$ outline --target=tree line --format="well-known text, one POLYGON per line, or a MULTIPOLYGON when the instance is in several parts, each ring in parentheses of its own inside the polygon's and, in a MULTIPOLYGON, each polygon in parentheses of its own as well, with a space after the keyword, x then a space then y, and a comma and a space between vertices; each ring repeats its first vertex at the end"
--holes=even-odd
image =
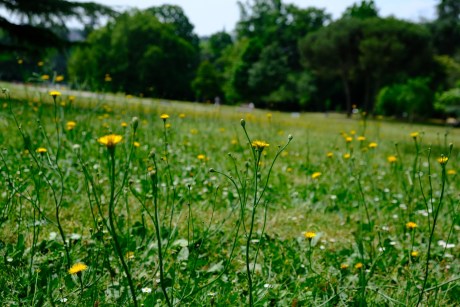
POLYGON ((207 37, 198 37, 187 16, 179 6, 165 5, 119 13, 103 6, 59 0, 42 1, 41 11, 30 1, 18 0, 31 6, 7 7, 12 1, 0 0, 0 6, 25 15, 24 22, 17 25, 0 16, 1 71, 16 71, 16 75, 3 73, 0 77, 4 79, 18 78, 17 60, 32 59, 22 63, 21 71, 38 72, 35 77, 39 81, 40 71, 33 62, 48 57, 51 70, 61 69, 69 85, 88 90, 122 92, 129 94, 162 98, 205 102, 217 100, 225 104, 253 103, 258 107, 282 110, 313 111, 341 111, 351 114, 354 105, 369 113, 405 117, 411 119, 432 116, 460 115, 460 2, 453 0, 440 0, 436 6, 436 18, 430 21, 412 22, 392 17, 381 17, 373 0, 357 2, 345 10, 340 18, 334 20, 326 10, 312 7, 304 8, 278 0, 253 0, 239 3, 240 17, 232 34, 222 31, 207 37), (68 45, 68 30, 62 22, 62 16, 76 16, 86 25, 81 34, 86 40, 68 45), (101 14, 109 17, 105 26, 98 26, 96 22, 101 14), (46 11, 44 4, 53 4, 54 10, 46 11))

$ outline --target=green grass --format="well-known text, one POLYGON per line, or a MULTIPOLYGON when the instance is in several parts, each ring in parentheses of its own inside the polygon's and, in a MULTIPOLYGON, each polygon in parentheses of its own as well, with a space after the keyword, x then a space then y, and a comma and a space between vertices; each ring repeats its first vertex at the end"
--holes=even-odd
POLYGON ((346 118, 340 114, 293 114, 229 107, 125 97, 121 95, 64 92, 55 103, 44 89, 1 83, 9 89, 10 99, 3 93, 0 106, 1 151, 0 253, 1 257, 0 300, 6 306, 67 304, 82 306, 141 305, 186 305, 195 306, 248 305, 252 294, 254 306, 304 306, 392 305, 457 306, 460 298, 458 246, 459 216, 459 130, 440 126, 399 123, 382 119, 346 118), (112 152, 98 142, 99 137, 113 133, 124 137, 112 152), (245 119, 245 127, 251 140, 262 140, 271 144, 261 152, 253 152, 239 119, 245 119), (84 263, 88 268, 81 273, 69 274, 68 270, 74 263, 84 263), (307 230, 317 235, 311 241, 303 236, 307 230), (294 138, 283 152, 277 149, 287 144, 289 134, 294 138), (437 160, 442 155, 450 157, 443 166, 437 160), (412 230, 405 226, 410 220, 418 225, 412 230), (72 130, 66 129, 69 121, 77 122, 72 130), (396 163, 387 162, 388 156, 396 156, 396 163), (164 112, 170 116, 164 122, 160 117, 164 112), (37 148, 45 148, 47 153, 36 153, 37 148), (409 135, 413 132, 420 133, 415 139, 409 135), (248 266, 252 285, 248 284, 248 266), (270 168, 278 152, 280 156, 270 168), (378 147, 368 147, 374 141, 378 147), (249 237, 250 224, 254 231, 249 237))

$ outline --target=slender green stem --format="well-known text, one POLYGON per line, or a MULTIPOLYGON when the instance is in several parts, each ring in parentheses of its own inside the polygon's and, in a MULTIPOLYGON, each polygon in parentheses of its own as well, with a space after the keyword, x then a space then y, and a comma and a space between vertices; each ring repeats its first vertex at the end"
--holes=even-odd
MULTIPOLYGON (((163 293, 165 297, 166 302, 168 306, 172 306, 171 302, 168 295, 165 282, 164 269, 163 259, 162 242, 162 238, 160 230, 160 226, 158 204, 158 189, 157 182, 158 184, 158 179, 156 171, 154 171, 151 176, 152 178, 152 186, 154 198, 154 225, 157 239, 158 255, 159 261, 160 281, 160 285, 163 293)), ((156 162, 154 159, 155 168, 156 170, 156 162)))
POLYGON ((127 278, 132 297, 134 306, 137 307, 137 301, 135 289, 129 269, 124 259, 123 253, 117 235, 113 217, 114 212, 115 198, 115 156, 114 158, 115 147, 110 147, 112 148, 108 148, 110 159, 111 187, 109 207, 109 213, 108 211, 110 229, 111 233, 118 256, 123 268, 127 278))

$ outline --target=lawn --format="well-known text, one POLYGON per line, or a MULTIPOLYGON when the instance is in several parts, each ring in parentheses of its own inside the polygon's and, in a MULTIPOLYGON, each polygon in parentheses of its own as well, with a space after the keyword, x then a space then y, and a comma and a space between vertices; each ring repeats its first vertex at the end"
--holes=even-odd
POLYGON ((402 123, 357 113, 351 119, 336 113, 284 113, 238 107, 167 101, 100 93, 75 92, 63 89, 51 96, 50 89, 1 83, 3 90, 0 106, 1 150, 0 261, 0 302, 7 306, 57 306, 65 304, 79 306, 173 305, 190 306, 254 305, 261 306, 312 306, 384 305, 456 306, 460 304, 459 219, 459 130, 452 127, 402 123))

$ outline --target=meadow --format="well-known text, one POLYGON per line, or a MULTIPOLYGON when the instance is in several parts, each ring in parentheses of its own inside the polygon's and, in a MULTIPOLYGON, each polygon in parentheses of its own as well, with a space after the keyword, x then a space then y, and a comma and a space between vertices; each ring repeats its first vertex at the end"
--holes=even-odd
POLYGON ((284 113, 238 107, 197 104, 100 93, 85 93, 0 83, 2 88, 0 108, 1 173, 0 232, 0 301, 2 306, 221 306, 454 306, 460 305, 459 206, 460 181, 458 177, 460 134, 458 128, 397 122, 383 118, 374 118, 358 112, 351 119, 336 113, 284 113))

